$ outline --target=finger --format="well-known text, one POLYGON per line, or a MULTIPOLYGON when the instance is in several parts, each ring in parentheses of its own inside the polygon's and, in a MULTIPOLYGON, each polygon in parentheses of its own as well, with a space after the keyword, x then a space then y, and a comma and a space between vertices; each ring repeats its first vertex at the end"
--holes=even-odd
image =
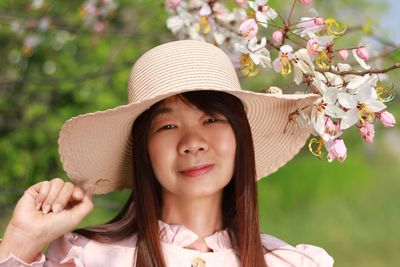
POLYGON ((23 192, 28 194, 34 199, 35 203, 36 204, 38 200, 39 196, 40 189, 43 185, 43 184, 47 182, 48 181, 44 181, 37 183, 29 187, 29 188, 23 192))
POLYGON ((74 188, 74 186, 72 183, 68 182, 67 182, 65 183, 64 183, 57 197, 51 207, 52 211, 56 213, 57 213, 62 210, 66 207, 68 203, 71 199, 74 188))
POLYGON ((58 178, 55 178, 50 181, 50 189, 43 203, 42 209, 44 214, 47 214, 51 209, 51 207, 58 195, 62 188, 64 184, 64 182, 62 179, 58 178))
POLYGON ((50 187, 51 185, 49 181, 44 181, 33 186, 34 191, 38 192, 38 196, 37 196, 35 204, 36 204, 36 208, 39 209, 43 206, 42 205, 50 190, 50 187))
POLYGON ((92 192, 88 191, 90 192, 86 192, 86 193, 82 199, 82 201, 73 206, 70 211, 72 216, 71 215, 71 220, 75 225, 75 226, 79 224, 84 217, 86 216, 93 210, 94 206, 92 198, 92 192))
POLYGON ((81 201, 85 195, 85 191, 82 187, 78 186, 75 186, 73 190, 72 197, 73 199, 77 201, 81 201))

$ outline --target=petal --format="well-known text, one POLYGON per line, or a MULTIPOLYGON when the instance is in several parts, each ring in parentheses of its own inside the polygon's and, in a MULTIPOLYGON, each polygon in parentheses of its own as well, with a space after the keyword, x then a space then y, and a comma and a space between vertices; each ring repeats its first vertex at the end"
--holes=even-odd
POLYGON ((267 4, 268 0, 256 0, 257 5, 259 6, 263 6, 267 4))
POLYGON ((262 37, 261 42, 259 45, 259 47, 265 47, 267 42, 266 37, 262 37))
POLYGON ((360 65, 363 68, 367 70, 369 70, 371 67, 365 63, 365 61, 358 56, 356 50, 357 52, 357 49, 353 49, 352 51, 353 55, 356 60, 360 65))
POLYGON ((281 45, 280 51, 283 53, 289 53, 293 51, 293 48, 289 45, 283 45, 282 47, 281 45))
POLYGON ((376 100, 372 100, 372 99, 366 102, 365 103, 371 111, 375 113, 376 112, 382 111, 382 110, 386 108, 386 105, 381 102, 382 101, 376 100))
POLYGON ((258 10, 258 6, 257 3, 256 3, 253 1, 249 1, 249 5, 253 10, 257 11, 258 10))
POLYGON ((359 121, 358 114, 358 110, 356 109, 349 109, 343 116, 340 125, 340 129, 344 130, 352 126, 358 122, 359 121))
POLYGON ((321 135, 323 134, 325 130, 324 123, 324 119, 325 117, 323 113, 321 113, 317 115, 316 120, 313 124, 314 125, 314 129, 321 135))
POLYGON ((268 22, 267 18, 262 12, 258 11, 256 13, 256 18, 259 23, 260 21, 260 25, 265 28, 267 28, 268 24, 268 22))
POLYGON ((370 83, 364 83, 359 89, 357 94, 357 98, 360 102, 364 103, 371 99, 374 99, 372 98, 373 94, 373 90, 375 90, 368 84, 370 83))
POLYGON ((361 77, 359 76, 358 76, 351 80, 347 86, 347 88, 352 89, 350 90, 355 90, 361 86, 363 84, 368 81, 370 77, 367 77, 370 75, 366 75, 361 77))
POLYGON ((357 100, 351 95, 347 93, 340 93, 337 95, 340 105, 343 106, 345 108, 351 109, 356 108, 357 104, 357 100))
POLYGON ((351 70, 351 66, 352 65, 343 63, 339 63, 337 64, 338 70, 342 72, 343 71, 349 71, 351 70))
POLYGON ((250 56, 253 61, 256 65, 259 65, 260 63, 260 58, 254 53, 250 53, 250 56))
POLYGON ((294 80, 297 85, 299 85, 303 80, 303 72, 301 68, 300 68, 298 64, 294 64, 294 80))
POLYGON ((238 43, 234 43, 234 48, 238 51, 243 54, 249 54, 250 52, 246 47, 238 43))
POLYGON ((271 60, 269 56, 268 54, 268 56, 261 54, 257 54, 259 59, 260 59, 260 63, 264 68, 269 67, 271 67, 271 60))
POLYGON ((269 8, 266 15, 267 15, 270 20, 274 20, 278 15, 276 11, 270 7, 269 8))
POLYGON ((337 101, 338 97, 339 90, 337 88, 333 87, 328 87, 325 91, 323 98, 324 102, 328 104, 332 104, 333 105, 337 101))
POLYGON ((250 51, 254 51, 257 50, 257 44, 258 40, 256 36, 251 39, 250 40, 248 44, 248 47, 250 51))
POLYGON ((325 113, 331 117, 334 118, 341 118, 343 117, 345 113, 342 109, 335 105, 328 105, 325 109, 325 113))
POLYGON ((276 58, 273 62, 273 67, 276 72, 280 73, 281 71, 281 66, 282 66, 281 62, 281 58, 280 57, 276 58))

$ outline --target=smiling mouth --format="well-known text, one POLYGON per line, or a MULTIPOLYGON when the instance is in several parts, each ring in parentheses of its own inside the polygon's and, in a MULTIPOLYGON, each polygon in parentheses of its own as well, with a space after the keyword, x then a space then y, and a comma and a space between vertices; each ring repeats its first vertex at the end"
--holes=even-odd
POLYGON ((204 175, 211 171, 214 165, 212 164, 203 164, 205 165, 201 165, 193 167, 180 171, 178 172, 186 176, 193 177, 204 175))

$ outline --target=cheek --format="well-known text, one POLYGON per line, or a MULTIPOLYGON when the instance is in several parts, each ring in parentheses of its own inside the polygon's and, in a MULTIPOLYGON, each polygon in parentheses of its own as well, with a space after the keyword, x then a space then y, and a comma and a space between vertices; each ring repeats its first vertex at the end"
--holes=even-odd
POLYGON ((234 134, 232 129, 225 131, 219 133, 216 137, 212 139, 214 143, 214 146, 220 155, 229 156, 233 158, 235 157, 236 145, 235 135, 234 134))
POLYGON ((164 139, 155 137, 150 140, 148 144, 148 151, 151 164, 155 175, 157 176, 158 178, 160 173, 165 173, 167 169, 168 163, 172 160, 171 156, 172 157, 174 149, 172 147, 172 142, 170 141, 166 142, 164 139))

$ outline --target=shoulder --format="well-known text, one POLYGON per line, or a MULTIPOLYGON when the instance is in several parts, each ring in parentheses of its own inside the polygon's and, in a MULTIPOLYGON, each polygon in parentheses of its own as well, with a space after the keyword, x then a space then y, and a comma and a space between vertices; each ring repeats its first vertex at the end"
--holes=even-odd
POLYGON ((116 259, 121 260, 132 260, 132 254, 136 248, 136 236, 133 236, 120 241, 109 243, 104 243, 89 239, 79 234, 69 232, 60 237, 49 245, 46 255, 47 260, 58 263, 73 263, 77 266, 83 266, 79 264, 85 264, 85 266, 99 266, 102 264, 106 263, 110 266, 118 266, 118 263, 114 262, 109 262, 116 259), (114 255, 113 259, 110 258, 109 255, 114 255))
POLYGON ((263 247, 267 249, 267 251, 264 255, 265 260, 268 266, 275 267, 273 266, 287 267, 291 266, 302 267, 332 267, 334 262, 333 258, 326 252, 323 248, 312 245, 306 244, 300 244, 293 246, 271 235, 265 234, 261 234, 261 240, 263 247))

